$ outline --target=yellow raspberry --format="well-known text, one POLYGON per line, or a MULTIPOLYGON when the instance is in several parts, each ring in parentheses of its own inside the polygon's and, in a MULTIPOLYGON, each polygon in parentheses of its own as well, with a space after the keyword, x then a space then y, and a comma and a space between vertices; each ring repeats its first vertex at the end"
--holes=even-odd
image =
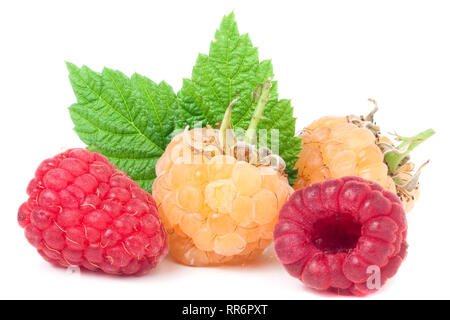
POLYGON ((216 149, 219 131, 209 128, 186 131, 174 137, 156 166, 157 177, 153 184, 153 194, 158 206, 161 217, 167 228, 170 251, 175 260, 184 264, 196 266, 216 265, 226 263, 245 263, 257 257, 272 242, 272 234, 279 210, 294 190, 289 186, 286 176, 278 170, 270 166, 237 160, 237 155, 225 155, 216 149), (181 150, 189 153, 184 154, 181 150))
POLYGON ((258 168, 244 161, 240 161, 234 165, 232 172, 232 180, 234 185, 240 194, 250 196, 254 194, 261 186, 262 181, 260 171, 258 168))
POLYGON ((343 117, 327 116, 314 121, 300 133, 303 140, 303 148, 299 155, 299 159, 294 167, 298 169, 298 178, 294 185, 295 190, 332 178, 337 178, 345 176, 357 176, 377 182, 384 188, 397 194, 401 200, 407 212, 411 209, 419 193, 417 179, 421 169, 418 169, 416 178, 412 173, 414 166, 409 160, 409 152, 418 144, 430 137, 434 132, 431 128, 411 138, 396 137, 403 142, 396 148, 391 140, 379 134, 379 129, 373 121, 373 116, 377 109, 376 102, 375 109, 366 117, 347 116, 343 117), (399 160, 399 156, 394 155, 403 152, 403 158, 399 160), (413 146, 404 152, 404 147, 413 146))

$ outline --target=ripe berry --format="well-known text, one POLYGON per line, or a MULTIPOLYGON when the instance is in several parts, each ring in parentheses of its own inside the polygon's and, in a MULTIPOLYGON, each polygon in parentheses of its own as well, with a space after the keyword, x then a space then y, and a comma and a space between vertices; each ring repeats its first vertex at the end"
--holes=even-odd
POLYGON ((64 267, 75 265, 94 271, 99 270, 112 274, 142 274, 155 267, 167 252, 166 235, 164 227, 159 220, 154 199, 124 173, 118 170, 102 155, 82 149, 71 149, 42 162, 28 186, 27 191, 29 199, 19 207, 18 222, 25 230, 25 236, 45 260, 64 267))
POLYGON ((269 101, 269 93, 272 85, 270 77, 258 89, 255 95, 259 99, 245 134, 238 139, 231 125, 231 107, 239 99, 232 100, 226 111, 219 130, 213 129, 208 124, 206 129, 196 128, 178 135, 173 139, 156 165, 157 178, 153 184, 152 190, 162 219, 167 228, 171 254, 178 261, 186 265, 201 266, 229 263, 244 263, 256 257, 271 243, 273 227, 277 220, 278 211, 293 191, 284 173, 285 164, 283 159, 264 146, 256 147, 258 122, 262 117, 265 104, 269 101))
POLYGON ((213 152, 209 152, 218 140, 219 130, 210 129, 193 129, 175 137, 157 163, 156 168, 157 178, 153 185, 153 193, 162 219, 167 229, 171 254, 178 261, 184 264, 197 266, 244 262, 256 257, 271 243, 273 226, 277 220, 278 211, 293 191, 284 175, 269 165, 252 164, 236 155, 225 155, 217 149, 213 152), (197 152, 202 144, 203 152, 197 152))
POLYGON ((400 198, 406 211, 411 210, 419 194, 418 177, 420 169, 413 176, 414 164, 408 161, 410 151, 434 133, 432 129, 427 130, 412 138, 396 137, 403 142, 396 148, 388 138, 380 135, 378 126, 373 122, 373 117, 377 107, 369 116, 365 117, 350 116, 346 117, 325 116, 315 121, 305 128, 301 134, 303 141, 303 149, 299 155, 300 157, 295 167, 298 168, 298 179, 293 186, 295 190, 329 179, 347 176, 359 176, 365 179, 375 181, 388 190, 397 194, 400 198))
POLYGON ((334 290, 340 292, 349 292, 357 295, 366 294, 377 290, 374 270, 380 270, 379 284, 383 285, 387 279, 393 277, 406 255, 407 244, 406 239, 407 227, 404 210, 398 197, 375 183, 358 177, 345 177, 338 179, 332 179, 306 187, 295 192, 281 209, 274 233, 274 246, 278 258, 285 268, 292 276, 301 280, 306 286, 320 290, 334 290))

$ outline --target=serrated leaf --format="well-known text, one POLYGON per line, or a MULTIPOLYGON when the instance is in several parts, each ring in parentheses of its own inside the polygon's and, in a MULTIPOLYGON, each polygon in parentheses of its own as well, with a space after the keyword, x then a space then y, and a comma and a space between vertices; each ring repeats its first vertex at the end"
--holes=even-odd
POLYGON ((157 84, 145 77, 135 73, 131 79, 121 72, 106 68, 100 73, 95 72, 85 66, 78 68, 73 64, 67 63, 70 80, 78 102, 68 108, 75 125, 74 129, 81 139, 92 149, 103 154, 121 170, 125 172, 145 189, 150 192, 152 183, 155 177, 155 166, 157 159, 161 156, 170 140, 170 135, 174 128, 174 111, 176 107, 176 96, 171 87, 164 82, 157 84))
MULTIPOLYGON (((220 27, 215 34, 215 40, 211 43, 209 55, 200 54, 193 69, 191 79, 184 79, 182 88, 178 94, 179 102, 177 113, 176 124, 178 128, 183 128, 188 125, 192 127, 200 122, 204 125, 209 124, 213 126, 221 122, 226 108, 235 97, 236 89, 240 99, 234 104, 232 114, 232 128, 237 129, 247 129, 257 102, 252 95, 259 85, 268 79, 273 77, 273 69, 271 61, 265 60, 260 63, 257 48, 253 46, 248 34, 239 35, 233 12, 223 18, 220 27)), ((270 99, 265 108, 264 113, 265 120, 259 122, 258 129, 267 129, 269 148, 271 140, 271 129, 279 129, 279 154, 285 161, 287 165, 286 171, 292 180, 296 174, 295 170, 292 170, 301 149, 301 139, 295 136, 295 120, 292 107, 289 100, 278 100, 277 86, 275 81, 270 92, 270 99)))

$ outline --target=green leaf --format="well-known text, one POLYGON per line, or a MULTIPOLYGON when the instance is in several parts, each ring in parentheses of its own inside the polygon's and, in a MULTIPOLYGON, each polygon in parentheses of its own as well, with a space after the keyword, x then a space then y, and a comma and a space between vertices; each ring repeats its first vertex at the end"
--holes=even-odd
MULTIPOLYGON (((247 129, 257 102, 253 97, 253 92, 266 80, 273 77, 273 69, 271 61, 265 60, 260 62, 257 48, 253 46, 247 34, 239 35, 233 12, 223 18, 219 29, 215 34, 215 40, 211 43, 209 55, 200 54, 193 69, 191 79, 184 79, 182 88, 178 94, 179 104, 177 111, 176 126, 181 129, 188 125, 192 127, 201 122, 203 126, 207 124, 214 126, 221 121, 227 107, 235 97, 236 89, 239 95, 239 99, 233 107, 232 116, 232 128, 237 129, 247 129)), ((274 81, 270 93, 270 99, 265 108, 263 114, 265 118, 258 123, 258 130, 266 129, 268 137, 268 146, 271 147, 272 138, 271 129, 279 129, 279 153, 286 163, 286 171, 292 180, 296 175, 295 170, 292 170, 301 149, 301 139, 295 136, 295 120, 292 107, 289 100, 278 100, 277 85, 274 81)))
MULTIPOLYGON (((257 48, 253 47, 248 35, 239 35, 233 12, 223 19, 220 28, 215 35, 216 40, 211 43, 209 55, 200 54, 192 73, 192 79, 184 79, 182 88, 177 97, 170 86, 164 82, 157 84, 142 75, 135 74, 130 78, 118 71, 105 68, 101 73, 94 72, 85 66, 79 68, 68 62, 69 75, 77 100, 69 109, 77 134, 89 147, 103 154, 120 169, 127 173, 149 192, 155 176, 155 165, 158 158, 162 155, 176 128, 183 129, 186 125, 195 126, 199 121, 204 126, 221 122, 226 108, 235 97, 236 89, 239 94, 239 100, 233 107, 231 118, 231 126, 240 134, 248 127, 257 102, 253 95, 258 86, 273 76, 272 64, 269 60, 259 61, 257 48)), ((295 136, 295 120, 292 107, 289 100, 278 100, 277 85, 274 81, 263 114, 264 118, 259 121, 257 128, 267 130, 267 146, 272 147, 276 136, 272 134, 272 130, 278 130, 279 153, 287 165, 286 170, 291 181, 296 178, 296 172, 293 168, 301 148, 301 139, 295 136)))
POLYGON ((150 192, 152 183, 156 176, 155 171, 155 163, 163 153, 170 140, 170 135, 174 129, 174 114, 176 106, 176 96, 171 87, 164 82, 157 84, 142 75, 135 74, 130 78, 120 72, 106 68, 100 73, 95 72, 85 66, 79 68, 73 64, 67 63, 70 80, 78 102, 69 107, 71 117, 75 125, 74 129, 81 139, 90 148, 105 155, 114 164, 121 170, 125 172, 142 187, 150 192))

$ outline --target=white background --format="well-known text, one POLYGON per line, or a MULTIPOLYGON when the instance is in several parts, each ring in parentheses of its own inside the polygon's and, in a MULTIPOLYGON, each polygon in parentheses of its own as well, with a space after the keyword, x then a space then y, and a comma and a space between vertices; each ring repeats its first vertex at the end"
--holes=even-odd
POLYGON ((381 109, 376 117, 384 132, 397 131, 406 137, 432 126, 438 133, 414 152, 413 159, 418 163, 432 159, 422 176, 422 197, 409 215, 409 254, 396 277, 370 299, 423 298, 448 298, 450 264, 449 251, 450 217, 448 187, 450 80, 450 2, 445 1, 131 1, 1 1, 0 8, 0 128, 2 146, 0 161, 0 298, 154 298, 289 299, 312 299, 328 297, 308 289, 285 272, 270 250, 254 264, 245 267, 193 268, 177 265, 168 257, 152 274, 138 278, 123 278, 83 272, 81 277, 68 276, 64 270, 47 265, 27 242, 16 220, 17 208, 26 199, 25 188, 39 162, 67 148, 84 146, 74 132, 67 108, 75 100, 63 61, 68 60, 78 65, 85 64, 99 72, 104 65, 130 74, 137 71, 157 81, 165 80, 178 91, 184 77, 188 77, 199 52, 207 53, 215 31, 224 15, 234 10, 240 31, 249 34, 254 44, 258 46, 261 59, 272 58, 281 98, 292 98, 299 130, 315 119, 325 115, 363 114, 371 110, 368 98, 376 98, 381 109))

